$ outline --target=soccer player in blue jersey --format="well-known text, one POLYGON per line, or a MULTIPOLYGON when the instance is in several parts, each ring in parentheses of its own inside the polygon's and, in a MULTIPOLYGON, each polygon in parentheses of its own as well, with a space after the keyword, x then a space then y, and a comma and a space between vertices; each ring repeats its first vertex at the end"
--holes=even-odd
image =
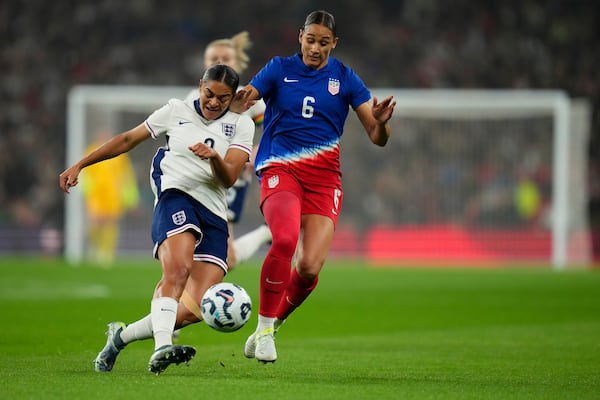
POLYGON ((234 184, 252 153, 254 125, 250 117, 228 111, 239 84, 239 76, 232 68, 225 65, 215 65, 206 71, 200 83, 199 99, 187 101, 172 98, 167 104, 150 115, 142 124, 111 139, 60 174, 59 185, 66 193, 78 183, 78 176, 83 168, 127 152, 146 139, 164 136, 167 144, 157 150, 152 162, 151 183, 156 199, 152 226, 153 254, 161 262, 162 276, 155 289, 150 314, 128 325, 121 322, 109 323, 106 344, 93 362, 97 372, 110 372, 120 351, 130 342, 153 337, 155 344, 149 363, 149 371, 160 374, 171 364, 187 363, 197 352, 192 346, 173 345, 172 338, 174 329, 200 320, 199 306, 202 296, 209 287, 222 280, 227 270, 227 188, 234 184), (188 298, 183 298, 184 288, 188 298))
POLYGON ((242 91, 248 100, 263 98, 266 104, 263 132, 255 162, 261 189, 261 209, 272 234, 272 244, 263 263, 260 278, 260 301, 257 330, 246 340, 244 356, 264 362, 274 362, 277 358, 274 336, 282 323, 309 295, 317 284, 319 275, 327 256, 342 205, 343 196, 340 165, 340 140, 349 108, 353 108, 372 143, 385 147, 390 135, 389 120, 396 104, 391 96, 379 102, 369 91, 354 71, 329 55, 338 42, 334 17, 330 13, 321 10, 309 13, 299 33, 300 53, 290 57, 275 57, 257 74, 242 91), (294 269, 290 265, 299 242, 294 269))

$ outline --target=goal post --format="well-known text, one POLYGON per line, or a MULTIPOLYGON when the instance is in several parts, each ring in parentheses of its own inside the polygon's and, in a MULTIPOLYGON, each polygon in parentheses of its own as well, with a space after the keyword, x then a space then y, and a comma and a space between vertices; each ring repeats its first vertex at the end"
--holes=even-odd
POLYGON ((553 123, 553 184, 552 188, 553 214, 551 221, 552 243, 552 263, 555 268, 562 269, 567 263, 568 231, 568 195, 570 100, 564 92, 560 91, 498 90, 404 90, 399 92, 392 90, 381 90, 381 95, 388 93, 395 93, 398 114, 408 116, 431 115, 449 118, 486 118, 511 117, 552 114, 553 123))
MULTIPOLYGON (((590 263, 590 251, 586 213, 586 170, 590 112, 587 102, 570 99, 563 91, 543 90, 410 90, 392 88, 376 88, 371 91, 379 100, 393 94, 397 105, 391 122, 392 136, 384 149, 371 145, 354 113, 350 112, 342 142, 342 163, 345 196, 344 204, 332 246, 332 256, 348 254, 366 259, 369 263, 400 265, 404 264, 517 263, 547 264, 558 270, 590 263)), ((81 157, 95 130, 104 128, 116 133, 132 128, 172 97, 184 98, 192 87, 124 86, 76 86, 69 92, 67 124, 67 165, 71 164, 81 157)), ((66 198, 65 225, 65 257, 75 264, 85 258, 85 213, 81 191, 75 189, 66 198)), ((150 213, 124 222, 125 234, 119 250, 126 253, 148 251, 150 213), (137 238, 143 236, 144 244, 138 245, 137 238)), ((263 223, 257 203, 259 185, 251 185, 250 202, 240 223, 242 230, 263 223)), ((135 148, 131 155, 136 162, 140 187, 148 187, 148 159, 155 150, 135 148)), ((151 199, 147 199, 146 212, 151 211, 151 199)))
MULTIPOLYGON (((106 129, 115 134, 123 130, 132 128, 134 126, 124 127, 118 122, 118 114, 125 112, 136 112, 147 116, 152 111, 163 105, 171 98, 185 98, 192 87, 109 85, 77 85, 70 90, 67 101, 67 130, 66 153, 67 165, 71 165, 81 158, 86 148, 92 141, 93 130, 106 129)), ((86 243, 86 225, 84 204, 81 190, 72 190, 65 200, 65 225, 64 232, 65 254, 68 261, 72 263, 77 263, 84 259, 86 243)))
MULTIPOLYGON (((545 158, 551 173, 551 188, 548 194, 547 225, 550 235, 550 264, 559 271, 569 265, 584 265, 591 260, 586 220, 586 183, 585 179, 586 147, 590 127, 581 125, 590 120, 589 107, 585 102, 573 102, 563 91, 543 90, 400 90, 389 88, 372 91, 379 99, 392 94, 396 101, 394 125, 391 141, 401 140, 406 128, 410 129, 410 123, 404 124, 404 120, 415 121, 439 121, 435 135, 443 136, 448 133, 444 124, 454 124, 460 120, 468 130, 469 121, 481 127, 483 135, 493 122, 484 121, 508 121, 505 132, 491 128, 487 135, 522 135, 524 139, 518 145, 527 146, 527 138, 537 130, 547 130, 541 133, 551 141, 550 152, 545 158)), ((518 147, 515 152, 514 162, 519 162, 518 147)), ((396 151, 393 157, 403 157, 402 151, 396 151)))

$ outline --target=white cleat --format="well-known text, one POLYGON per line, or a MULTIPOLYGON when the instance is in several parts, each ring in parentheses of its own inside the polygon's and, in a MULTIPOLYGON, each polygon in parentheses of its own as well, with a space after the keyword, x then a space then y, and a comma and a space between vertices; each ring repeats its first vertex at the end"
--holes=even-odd
POLYGON ((255 337, 254 344, 255 342, 254 356, 259 362, 266 363, 271 362, 271 363, 275 362, 277 358, 277 354, 275 346, 275 337, 274 339, 275 332, 273 328, 268 328, 254 335, 255 337))
POLYGON ((126 346, 120 339, 119 335, 127 325, 122 322, 112 322, 108 324, 108 328, 106 333, 107 339, 105 346, 99 353, 94 361, 94 369, 98 372, 109 372, 112 370, 118 355, 122 349, 126 346))
POLYGON ((255 352, 256 346, 255 342, 256 338, 256 332, 251 335, 248 338, 245 344, 244 349, 244 353, 245 357, 250 358, 255 358, 255 352))
MULTIPOLYGON (((255 332, 249 336, 245 344, 244 353, 245 357, 250 358, 255 358, 256 348, 256 340, 257 332, 255 332)), ((283 324, 286 321, 277 319, 274 321, 273 336, 277 335, 279 329, 283 324)))

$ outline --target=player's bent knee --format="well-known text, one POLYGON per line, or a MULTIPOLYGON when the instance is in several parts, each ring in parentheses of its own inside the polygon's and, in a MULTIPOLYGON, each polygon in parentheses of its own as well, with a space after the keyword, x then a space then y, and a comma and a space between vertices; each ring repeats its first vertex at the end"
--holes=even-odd
POLYGON ((310 281, 317 279, 320 271, 304 270, 298 268, 297 270, 298 274, 301 278, 305 280, 310 281))
POLYGON ((297 262, 296 270, 299 276, 306 280, 313 280, 317 278, 325 262, 308 262, 310 260, 302 259, 297 262))

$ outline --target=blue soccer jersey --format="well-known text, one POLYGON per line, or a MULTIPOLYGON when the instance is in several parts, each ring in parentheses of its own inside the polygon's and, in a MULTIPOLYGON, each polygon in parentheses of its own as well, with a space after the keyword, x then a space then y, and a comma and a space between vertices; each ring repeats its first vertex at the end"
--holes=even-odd
POLYGON ((274 164, 301 164, 314 167, 341 175, 339 146, 350 105, 353 109, 370 100, 371 96, 369 91, 355 72, 336 59, 330 57, 327 65, 321 69, 316 70, 305 65, 300 53, 290 57, 275 57, 251 80, 250 85, 256 88, 266 104, 264 120, 264 129, 255 162, 257 171, 274 164))

